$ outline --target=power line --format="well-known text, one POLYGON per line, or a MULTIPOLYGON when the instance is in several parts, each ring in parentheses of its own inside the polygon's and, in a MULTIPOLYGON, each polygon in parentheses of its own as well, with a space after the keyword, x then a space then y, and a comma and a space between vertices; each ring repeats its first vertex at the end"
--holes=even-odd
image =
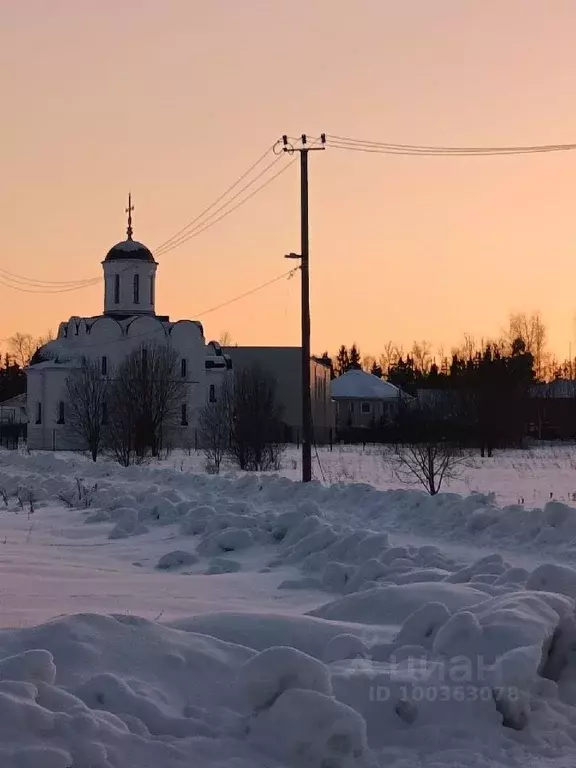
POLYGON ((160 252, 162 250, 174 240, 178 238, 191 227, 195 224, 216 205, 222 200, 262 162, 274 149, 270 146, 240 177, 224 192, 206 208, 180 230, 157 247, 156 252, 160 252))
MULTIPOLYGON (((171 251, 210 228, 252 199, 255 195, 265 188, 286 171, 292 164, 294 160, 285 165, 277 172, 255 189, 248 195, 231 208, 223 213, 214 220, 209 223, 209 219, 225 208, 245 190, 252 186, 253 182, 251 182, 243 188, 227 203, 219 208, 204 222, 180 240, 167 247, 157 255, 162 256, 171 251)), ((268 170, 279 161, 280 157, 278 157, 266 168, 264 172, 268 170)), ((262 175, 261 172, 254 181, 262 175)))
POLYGON ((202 317, 210 313, 225 307, 240 300, 261 290, 285 278, 290 279, 300 268, 299 266, 289 270, 278 276, 262 284, 223 303, 197 314, 197 317, 202 317))
POLYGON ((386 142, 363 140, 355 138, 328 134, 327 139, 331 147, 353 151, 360 151, 387 154, 416 155, 440 155, 444 156, 461 155, 497 155, 526 154, 547 152, 570 151, 576 149, 576 143, 533 145, 469 147, 458 147, 427 145, 395 144, 386 142))
MULTIPOLYGON (((178 233, 164 243, 165 247, 160 246, 155 255, 164 255, 171 251, 215 225, 246 203, 287 170, 291 163, 287 164, 236 204, 227 210, 229 205, 252 186, 281 159, 282 155, 277 157, 237 192, 234 196, 201 222, 199 220, 254 170, 273 149, 269 147, 263 155, 222 194, 209 206, 191 222, 178 233), (191 231, 187 231, 195 221, 200 222, 191 231)), ((0 285, 31 293, 48 293, 65 292, 90 286, 100 281, 102 277, 97 277, 74 281, 47 281, 37 280, 0 269, 0 285)))
POLYGON ((17 291, 36 294, 56 294, 69 292, 85 288, 91 285, 94 285, 100 282, 101 278, 94 278, 78 285, 56 288, 57 287, 52 288, 36 286, 25 287, 27 286, 12 283, 0 277, 0 285, 10 288, 17 291))
POLYGON ((62 287, 69 286, 82 287, 85 283, 90 283, 97 278, 68 281, 59 281, 39 280, 22 276, 4 269, 0 268, 0 278, 3 277, 11 282, 22 283, 25 285, 39 287, 62 287))
MULTIPOLYGON (((289 279, 301 268, 298 266, 287 271, 247 291, 201 313, 196 315, 198 317, 214 312, 251 295, 285 278, 289 279)), ((106 340, 106 346, 108 347, 113 344, 129 341, 140 338, 149 337, 150 332, 149 330, 142 333, 129 336, 122 336, 116 339, 106 340)), ((84 349, 102 345, 101 341, 90 343, 80 343, 77 351, 82 352, 84 349)), ((98 316, 95 320, 95 322, 107 317, 105 316, 98 316)), ((51 341, 59 341, 58 338, 51 341)), ((86 318, 79 318, 83 320, 86 318)))

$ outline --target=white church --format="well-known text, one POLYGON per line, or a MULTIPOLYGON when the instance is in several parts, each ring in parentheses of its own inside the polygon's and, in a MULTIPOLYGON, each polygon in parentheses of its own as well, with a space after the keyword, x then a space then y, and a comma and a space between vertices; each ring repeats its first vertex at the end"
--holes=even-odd
POLYGON ((207 401, 214 400, 219 387, 232 363, 216 342, 206 343, 201 322, 189 320, 171 321, 168 316, 157 315, 155 309, 157 263, 151 251, 143 244, 133 239, 131 201, 129 198, 127 238, 110 249, 102 263, 104 275, 104 314, 91 317, 74 316, 59 325, 57 338, 41 347, 35 354, 27 370, 28 448, 33 449, 62 450, 73 448, 72 438, 66 429, 66 378, 86 360, 97 363, 103 377, 108 376, 125 357, 143 344, 158 343, 170 345, 178 354, 178 373, 188 384, 186 401, 182 403, 178 421, 180 428, 176 443, 191 444, 199 410, 207 401))

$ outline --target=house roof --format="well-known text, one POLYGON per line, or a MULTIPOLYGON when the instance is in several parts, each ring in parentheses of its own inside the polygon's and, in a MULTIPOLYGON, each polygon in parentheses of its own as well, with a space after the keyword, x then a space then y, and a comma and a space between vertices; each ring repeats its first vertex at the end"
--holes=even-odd
POLYGON ((6 400, 0 402, 0 408, 10 408, 14 409, 19 408, 26 408, 27 399, 26 392, 15 396, 6 400))
POLYGON ((383 400, 396 400, 403 395, 401 391, 395 386, 369 373, 359 370, 350 370, 341 376, 335 379, 331 383, 331 396, 333 400, 344 399, 383 400))

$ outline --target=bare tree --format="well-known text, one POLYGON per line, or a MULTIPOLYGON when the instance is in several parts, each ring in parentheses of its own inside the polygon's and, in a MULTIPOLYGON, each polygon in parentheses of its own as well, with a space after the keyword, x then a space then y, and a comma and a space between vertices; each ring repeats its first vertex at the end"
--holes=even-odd
POLYGON ((412 343, 411 356, 413 358, 416 369, 424 373, 428 373, 432 364, 431 344, 427 340, 412 343))
MULTIPOLYGON (((467 457, 450 437, 454 426, 458 419, 461 404, 452 398, 449 392, 431 398, 427 404, 422 405, 407 418, 403 426, 404 440, 396 449, 392 459, 393 469, 400 482, 420 485, 431 495, 437 495, 446 479, 456 479, 467 457)), ((386 462, 389 458, 385 452, 384 457, 386 462)))
POLYGON ((207 471, 218 475, 222 461, 228 450, 230 444, 231 426, 232 394, 229 382, 225 380, 217 392, 214 401, 208 403, 199 411, 199 434, 201 446, 206 458, 207 471))
POLYGON ((178 353, 168 345, 148 344, 131 353, 118 368, 114 375, 110 390, 108 414, 109 427, 107 431, 109 447, 120 462, 124 464, 143 459, 150 453, 154 457, 158 456, 169 432, 176 427, 178 413, 182 413, 182 424, 187 418, 186 404, 187 396, 187 386, 178 369, 178 353))
POLYGON ((80 369, 73 371, 66 381, 67 398, 66 405, 66 431, 78 440, 83 450, 89 451, 93 461, 96 461, 103 445, 106 411, 109 383, 107 379, 102 376, 99 366, 92 362, 86 362, 80 369))
POLYGON ((233 342, 231 333, 226 330, 221 332, 219 339, 219 344, 224 347, 228 346, 232 346, 233 342))
POLYGON ((376 358, 371 355, 363 355, 361 364, 362 368, 365 372, 370 372, 377 364, 376 358))
POLYGON ((383 372, 384 376, 387 376, 392 365, 394 365, 402 354, 402 351, 391 341, 389 341, 384 344, 383 351, 379 357, 378 362, 383 372))
POLYGON ((257 365, 235 371, 231 401, 231 425, 229 453, 234 462, 243 470, 262 471, 278 468, 283 449, 281 437, 282 426, 281 421, 281 412, 276 400, 276 379, 257 365))
POLYGON ((524 342, 526 351, 532 355, 534 359, 534 367, 537 378, 541 378, 543 373, 543 368, 545 360, 546 328, 539 312, 535 311, 530 314, 522 313, 514 313, 510 315, 508 335, 507 341, 511 344, 519 338, 524 342))
POLYGON ((136 451, 136 409, 130 405, 126 406, 126 401, 117 399, 120 392, 124 396, 123 388, 115 381, 111 386, 104 442, 105 449, 113 456, 120 465, 127 467, 134 463, 140 458, 136 451))
POLYGON ((449 443, 438 440, 430 440, 420 443, 399 445, 393 458, 395 474, 402 483, 415 483, 423 486, 430 495, 436 495, 440 490, 444 481, 458 477, 460 469, 465 459, 461 451, 449 443))
POLYGON ((18 332, 8 338, 9 353, 12 359, 22 368, 27 367, 32 357, 38 348, 54 338, 52 334, 49 330, 45 335, 35 337, 28 333, 22 333, 18 332))

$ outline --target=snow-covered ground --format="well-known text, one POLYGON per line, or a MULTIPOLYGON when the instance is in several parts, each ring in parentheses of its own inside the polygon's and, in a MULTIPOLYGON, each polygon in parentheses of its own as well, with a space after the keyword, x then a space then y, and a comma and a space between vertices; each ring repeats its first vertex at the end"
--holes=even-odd
POLYGON ((0 768, 431 768, 565 768, 576 765, 576 508, 571 506, 573 449, 520 453, 471 462, 459 484, 432 500, 417 489, 397 489, 375 449, 319 451, 324 481, 302 486, 282 474, 298 476, 297 457, 286 456, 284 472, 270 476, 193 474, 202 467, 200 456, 173 455, 162 464, 122 469, 108 462, 91 463, 72 455, 0 453, 0 768))
MULTIPOLYGON (((524 503, 528 506, 540 505, 551 499, 569 502, 576 501, 576 445, 555 445, 551 447, 534 447, 529 449, 498 452, 491 458, 481 458, 477 452, 470 455, 459 469, 456 479, 447 481, 444 490, 466 495, 474 492, 493 493, 499 505, 524 503)), ((344 483, 368 483, 380 489, 395 489, 402 485, 394 469, 394 463, 390 461, 390 448, 383 454, 382 447, 373 445, 362 446, 335 445, 332 450, 321 445, 313 454, 313 474, 316 480, 325 484, 344 483)), ((176 452, 163 464, 178 469, 203 472, 205 461, 201 453, 193 451, 189 454, 176 452)), ((290 446, 284 455, 280 475, 294 479, 300 479, 300 453, 294 446, 290 446)))

